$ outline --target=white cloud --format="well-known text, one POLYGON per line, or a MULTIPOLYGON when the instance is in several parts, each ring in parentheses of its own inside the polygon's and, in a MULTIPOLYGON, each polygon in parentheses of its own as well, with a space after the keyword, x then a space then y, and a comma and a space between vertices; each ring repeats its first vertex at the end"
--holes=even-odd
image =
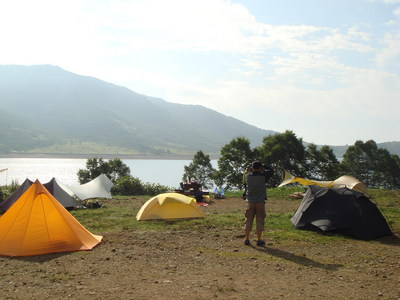
POLYGON ((380 49, 379 50, 376 56, 376 60, 378 65, 381 67, 388 67, 393 66, 399 68, 400 66, 400 33, 395 34, 389 33, 387 33, 382 41, 384 44, 384 48, 380 49))
POLYGON ((400 18, 400 7, 397 7, 393 12, 394 15, 398 18, 400 18))
POLYGON ((367 0, 370 2, 382 2, 386 4, 396 4, 400 3, 400 0, 367 0))
MULTIPOLYGON (((15 15, 19 15, 20 10, 17 4, 4 10, 4 16, 9 16, 2 21, 4 26, 12 24, 14 30, 13 35, 21 36, 21 40, 15 39, 11 49, 25 49, 29 47, 32 51, 31 55, 37 59, 52 58, 56 61, 60 57, 77 59, 84 58, 92 61, 150 51, 212 51, 247 54, 265 53, 274 49, 288 53, 310 51, 332 51, 342 49, 348 49, 356 51, 370 51, 370 47, 354 40, 353 36, 364 34, 353 29, 349 33, 311 26, 271 26, 260 23, 241 5, 219 0, 195 1, 173 0, 169 1, 150 0, 146 1, 123 1, 101 2, 69 1, 61 6, 53 1, 40 1, 30 5, 27 9, 28 13, 15 20, 15 15)), ((13 36, 8 36, 6 40, 12 40, 13 36)), ((258 64, 254 59, 253 64, 258 64)), ((12 55, 11 51, 7 54, 12 55)))
POLYGON ((192 86, 181 86, 170 91, 169 97, 184 103, 186 94, 193 94, 193 104, 200 103, 230 116, 235 117, 262 128, 283 131, 287 129, 292 130, 305 140, 311 142, 339 145, 346 143, 351 144, 357 139, 374 139, 378 142, 393 140, 392 127, 388 127, 387 124, 397 125, 400 108, 397 104, 400 87, 400 77, 386 72, 378 72, 365 69, 347 68, 346 73, 345 86, 331 90, 317 90, 295 87, 291 85, 277 85, 272 88, 267 88, 244 81, 221 81, 215 86, 211 88, 192 86), (318 135, 318 139, 313 138, 318 135))
POLYGON ((201 51, 222 50, 233 47, 233 42, 241 39, 247 30, 254 31, 246 25, 254 22, 254 18, 243 6, 219 0, 186 1, 178 0, 164 1, 154 0, 146 1, 113 1, 111 6, 102 6, 96 7, 96 13, 104 17, 103 25, 111 33, 120 32, 118 39, 123 47, 131 46, 133 50, 156 46, 160 49, 169 50, 184 50, 188 49, 201 51))

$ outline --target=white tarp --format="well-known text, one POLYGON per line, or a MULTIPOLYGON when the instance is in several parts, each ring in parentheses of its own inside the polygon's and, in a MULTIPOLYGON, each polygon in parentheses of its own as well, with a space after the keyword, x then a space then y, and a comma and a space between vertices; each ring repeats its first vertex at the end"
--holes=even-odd
POLYGON ((110 192, 113 185, 112 181, 104 174, 101 174, 90 182, 80 185, 70 186, 69 188, 79 199, 84 200, 94 198, 107 198, 111 199, 112 197, 110 192))

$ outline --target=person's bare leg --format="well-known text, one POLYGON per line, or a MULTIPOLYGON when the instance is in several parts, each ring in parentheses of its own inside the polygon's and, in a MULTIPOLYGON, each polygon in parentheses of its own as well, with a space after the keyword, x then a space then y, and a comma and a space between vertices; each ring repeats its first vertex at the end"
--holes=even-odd
POLYGON ((250 245, 250 238, 251 230, 249 230, 245 229, 245 239, 244 244, 246 245, 250 245))
POLYGON ((264 246, 265 244, 265 243, 262 238, 262 231, 256 231, 257 235, 257 246, 264 246))

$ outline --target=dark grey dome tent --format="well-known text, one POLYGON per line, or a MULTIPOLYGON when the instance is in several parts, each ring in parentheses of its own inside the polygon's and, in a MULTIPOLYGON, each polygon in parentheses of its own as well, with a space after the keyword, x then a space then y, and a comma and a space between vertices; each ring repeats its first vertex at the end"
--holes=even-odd
POLYGON ((311 184, 308 188, 295 214, 290 220, 294 224, 295 228, 309 230, 314 230, 322 232, 336 232, 364 240, 369 240, 385 236, 393 235, 393 234, 386 220, 376 205, 367 197, 363 194, 345 187, 341 188, 326 188, 311 184))

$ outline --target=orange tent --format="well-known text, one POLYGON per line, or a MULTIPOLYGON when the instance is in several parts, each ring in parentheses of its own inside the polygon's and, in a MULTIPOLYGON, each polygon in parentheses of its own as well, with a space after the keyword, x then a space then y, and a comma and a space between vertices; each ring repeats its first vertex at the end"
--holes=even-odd
POLYGON ((90 250, 102 241, 102 236, 94 235, 87 230, 56 200, 37 179, 7 211, 0 218, 0 255, 7 256, 28 256, 71 251, 86 250, 90 250))

